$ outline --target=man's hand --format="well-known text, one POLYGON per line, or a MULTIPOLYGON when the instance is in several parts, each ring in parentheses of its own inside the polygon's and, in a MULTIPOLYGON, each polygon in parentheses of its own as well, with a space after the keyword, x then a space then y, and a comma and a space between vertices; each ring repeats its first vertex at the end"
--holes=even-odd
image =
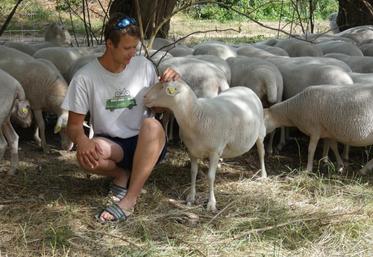
POLYGON ((95 141, 91 139, 85 138, 86 139, 81 139, 77 144, 77 158, 79 162, 85 169, 90 170, 94 169, 98 166, 99 162, 99 158, 100 159, 103 152, 101 148, 95 141))
POLYGON ((163 73, 161 77, 159 78, 160 82, 167 82, 176 80, 180 78, 180 73, 179 75, 176 71, 171 68, 167 68, 163 73))

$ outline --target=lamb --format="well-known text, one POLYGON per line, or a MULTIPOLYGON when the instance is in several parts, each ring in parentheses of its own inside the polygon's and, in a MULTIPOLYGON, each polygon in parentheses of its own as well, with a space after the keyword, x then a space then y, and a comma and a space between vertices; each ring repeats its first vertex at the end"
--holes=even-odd
POLYGON ((328 54, 325 56, 334 58, 340 60, 344 62, 350 67, 353 72, 360 73, 373 73, 373 57, 369 56, 350 56, 342 54, 338 54, 336 53, 334 54, 328 54))
POLYGON ((31 119, 31 112, 28 101, 25 98, 25 94, 21 86, 18 81, 4 71, 0 69, 0 100, 1 104, 0 115, 0 160, 3 158, 7 145, 9 145, 11 154, 11 166, 8 172, 9 175, 14 175, 19 162, 18 153, 18 141, 19 137, 12 125, 10 119, 11 113, 13 112, 15 116, 19 119, 24 121, 26 125, 30 125, 31 119))
MULTIPOLYGON (((264 110, 265 122, 267 133, 280 126, 289 126, 296 127, 304 133, 310 136, 308 151, 307 171, 312 171, 314 155, 317 144, 320 138, 327 138, 332 144, 332 149, 336 156, 339 167, 344 164, 340 157, 336 146, 336 142, 340 142, 352 146, 365 146, 373 144, 373 87, 368 84, 357 85, 359 86, 339 85, 322 85, 309 87, 293 97, 283 102, 274 105, 269 108, 264 110)), ((360 172, 363 174, 373 167, 373 160, 370 160, 363 168, 360 172)))
POLYGON ((198 99, 190 87, 182 80, 163 83, 159 83, 152 87, 144 96, 144 102, 147 107, 164 107, 172 110, 177 121, 180 127, 180 135, 188 150, 191 160, 191 191, 187 199, 188 204, 194 203, 196 192, 195 185, 198 168, 197 161, 198 158, 209 158, 209 171, 208 175, 209 187, 209 197, 207 210, 216 211, 216 202, 214 192, 214 181, 219 158, 230 158, 238 156, 250 150, 252 146, 256 143, 259 155, 261 168, 261 174, 263 178, 267 176, 264 161, 264 150, 263 141, 265 134, 265 130, 263 118, 263 109, 260 100, 252 90, 244 87, 240 87, 230 88, 214 98, 206 99, 198 99))
MULTIPOLYGON (((45 124, 43 118, 42 111, 47 111, 55 114, 59 117, 55 129, 55 133, 60 132, 62 148, 69 151, 72 147, 72 143, 67 136, 64 129, 60 130, 67 125, 67 120, 68 112, 61 109, 60 106, 66 93, 67 87, 65 80, 61 79, 61 74, 57 73, 55 68, 49 66, 42 61, 40 61, 28 56, 30 59, 26 59, 21 58, 17 55, 12 56, 7 50, 10 48, 2 47, 0 45, 0 57, 8 56, 0 59, 0 68, 7 72, 20 82, 31 105, 37 125, 35 136, 36 141, 42 146, 44 152, 48 152, 45 136, 45 124)), ((10 49, 17 52, 19 51, 12 49, 10 49)))

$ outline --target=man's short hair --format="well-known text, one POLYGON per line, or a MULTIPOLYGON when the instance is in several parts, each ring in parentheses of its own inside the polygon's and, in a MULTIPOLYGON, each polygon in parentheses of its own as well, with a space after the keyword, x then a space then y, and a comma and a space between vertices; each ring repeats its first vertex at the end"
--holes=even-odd
POLYGON ((104 36, 105 42, 110 39, 113 43, 116 48, 118 44, 122 35, 127 35, 135 37, 140 38, 140 32, 139 28, 136 24, 136 20, 121 13, 117 13, 113 15, 112 15, 108 21, 105 26, 104 32, 104 36))

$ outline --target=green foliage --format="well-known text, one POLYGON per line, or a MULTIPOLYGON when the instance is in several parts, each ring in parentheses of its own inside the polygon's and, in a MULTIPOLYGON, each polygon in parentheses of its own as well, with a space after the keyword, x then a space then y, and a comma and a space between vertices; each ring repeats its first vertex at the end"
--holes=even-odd
MULTIPOLYGON (((302 18, 307 18, 309 15, 309 1, 302 0, 298 2, 297 6, 293 6, 296 1, 286 0, 280 1, 258 0, 227 0, 223 1, 219 1, 223 4, 212 4, 198 5, 192 8, 188 12, 188 14, 197 19, 206 19, 223 21, 236 20, 242 19, 243 16, 233 10, 246 14, 256 19, 263 20, 278 20, 280 17, 285 20, 292 20, 296 14, 294 10, 297 8, 302 18)), ((335 12, 338 8, 338 0, 313 0, 313 5, 315 9, 314 16, 318 19, 326 19, 330 13, 335 12)))

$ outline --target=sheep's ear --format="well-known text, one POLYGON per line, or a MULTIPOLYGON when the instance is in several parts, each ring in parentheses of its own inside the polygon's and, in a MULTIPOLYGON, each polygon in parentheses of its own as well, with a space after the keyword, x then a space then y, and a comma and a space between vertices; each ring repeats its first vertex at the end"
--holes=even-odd
POLYGON ((166 87, 166 94, 170 96, 173 96, 177 94, 177 90, 175 86, 170 85, 166 87))
POLYGON ((54 134, 56 134, 60 132, 62 128, 60 125, 56 124, 56 126, 54 128, 54 134))
POLYGON ((66 121, 65 117, 62 114, 60 117, 59 116, 56 124, 54 128, 54 133, 56 134, 60 132, 62 128, 66 127, 67 124, 66 121))

